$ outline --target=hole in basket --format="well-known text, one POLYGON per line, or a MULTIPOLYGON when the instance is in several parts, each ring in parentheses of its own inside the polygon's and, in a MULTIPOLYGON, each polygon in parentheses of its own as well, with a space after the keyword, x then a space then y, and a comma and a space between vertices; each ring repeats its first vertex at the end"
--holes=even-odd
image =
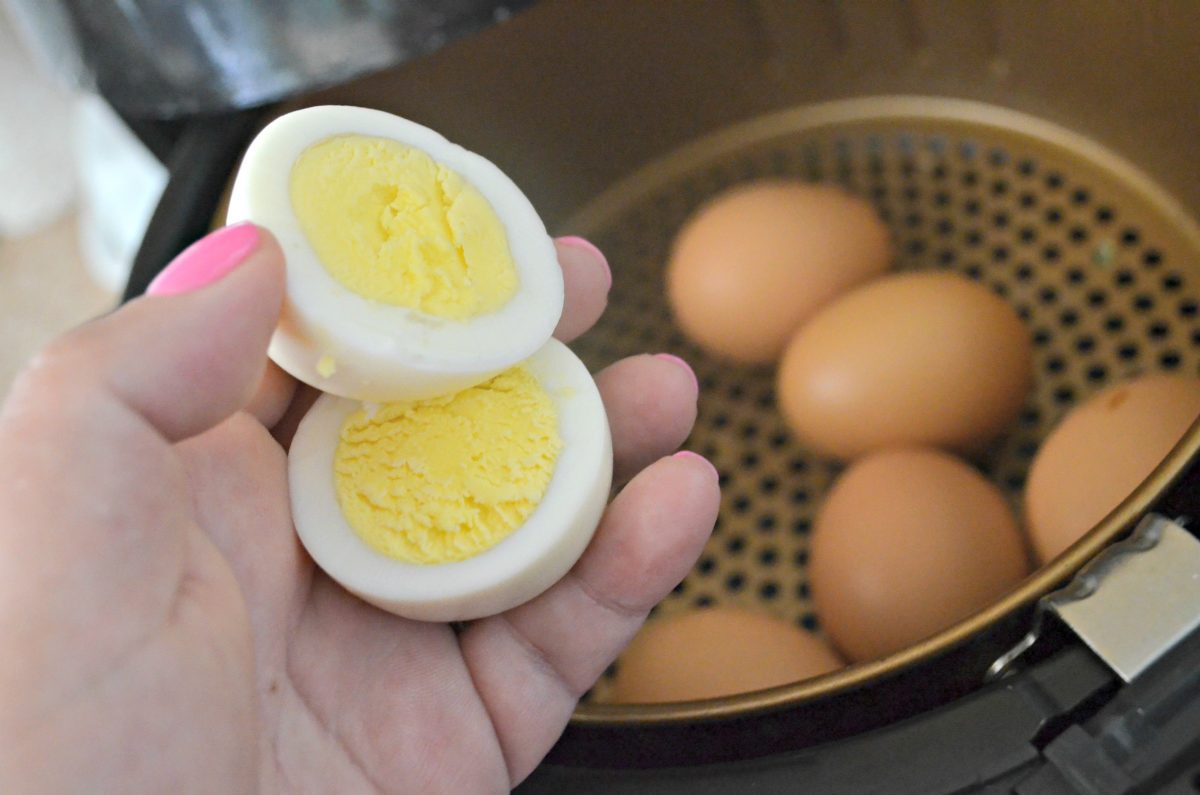
POLYGON ((1148 249, 1143 255, 1143 263, 1148 267, 1152 268, 1158 266, 1162 261, 1162 257, 1161 253, 1154 249, 1148 249))
POLYGON ((1150 337, 1156 339, 1161 339, 1166 337, 1169 332, 1169 328, 1167 324, 1161 321, 1152 322, 1148 327, 1147 332, 1150 337))
POLYGON ((1173 370, 1178 368, 1181 362, 1181 358, 1178 352, 1172 351, 1164 351, 1159 358, 1159 365, 1165 369, 1173 370))
POLYGON ((1083 355, 1091 352, 1095 349, 1095 341, 1093 337, 1089 336, 1083 336, 1078 339, 1075 344, 1076 350, 1083 355))
POLYGON ((1107 294, 1101 290, 1093 290, 1088 293, 1087 300, 1090 306, 1095 307, 1103 306, 1107 301, 1107 294))
POLYGON ((970 199, 964 203, 964 211, 969 215, 976 216, 980 213, 981 207, 980 202, 974 199, 970 199))
POLYGON ((1062 312, 1059 317, 1060 323, 1065 326, 1070 327, 1074 326, 1078 323, 1079 317, 1077 312, 1072 309, 1067 309, 1062 312))
POLYGON ((701 595, 694 600, 693 605, 697 608, 706 608, 712 606, 714 603, 713 597, 706 595, 701 595))
POLYGON ((1150 295, 1142 294, 1135 297, 1134 306, 1137 311, 1142 312, 1148 311, 1154 307, 1154 300, 1150 295))
POLYGON ((1028 244, 1037 239, 1036 230, 1032 227, 1026 227, 1022 228, 1019 232, 1019 238, 1021 242, 1028 244))
POLYGON ((1006 180, 996 180, 991 185, 991 192, 993 196, 1002 196, 1008 192, 1009 186, 1006 180))
POLYGON ((1069 237, 1071 241, 1077 244, 1085 242, 1088 238, 1088 234, 1085 228, 1077 226, 1072 228, 1069 234, 1069 237))
POLYGON ((1187 299, 1179 303, 1178 311, 1180 316, 1184 318, 1190 318, 1195 317, 1200 309, 1200 304, 1191 299, 1187 299))
POLYGON ((707 575, 713 572, 717 566, 714 558, 707 556, 701 558, 695 569, 702 575, 707 575))
POLYGON ((1132 342, 1128 342, 1121 345, 1118 349, 1118 355, 1122 360, 1130 361, 1137 358, 1139 351, 1138 346, 1132 342))
POLYGON ((779 592, 779 587, 777 583, 771 581, 767 581, 760 585, 759 594, 762 599, 769 601, 775 599, 779 592))
POLYGON ((732 592, 739 592, 745 584, 745 577, 740 573, 734 573, 725 579, 725 587, 732 592))
POLYGON ((758 528, 761 532, 768 533, 773 532, 776 526, 776 519, 774 515, 766 514, 759 518, 758 523, 758 528))
POLYGON ((795 566, 800 567, 806 566, 808 559, 808 554, 807 550, 802 549, 796 551, 793 555, 793 562, 795 566))
POLYGON ((1008 214, 1004 212, 1000 212, 995 214, 994 213, 992 220, 994 225, 999 228, 1003 228, 1007 227, 1010 221, 1010 218, 1008 214))
POLYGON ((1033 175, 1036 169, 1036 165, 1034 161, 1029 159, 1023 159, 1018 163, 1017 168, 1018 173, 1027 177, 1033 175))
POLYGON ((1047 224, 1054 225, 1058 224, 1062 219, 1062 212, 1057 208, 1052 207, 1045 212, 1044 217, 1047 224))
POLYGON ((792 533, 795 535, 805 535, 810 531, 811 527, 810 521, 806 519, 796 519, 792 525, 792 533))
POLYGON ((1037 196, 1031 192, 1022 192, 1019 196, 1018 203, 1019 201, 1020 206, 1027 209, 1035 207, 1037 204, 1037 196))
POLYGON ((1063 358, 1058 356, 1053 356, 1046 360, 1046 369, 1052 373, 1061 373, 1065 368, 1065 362, 1063 358))
POLYGON ((778 559, 778 551, 773 547, 768 547, 763 549, 759 553, 759 562, 765 566, 771 566, 775 565, 778 559))
POLYGON ((1115 215, 1112 209, 1106 206, 1102 206, 1096 210, 1095 216, 1097 223, 1104 224, 1110 223, 1114 219, 1115 215))
POLYGON ((1052 335, 1049 329, 1043 328, 1035 329, 1032 339, 1036 346, 1043 346, 1049 343, 1052 338, 1052 335))
POLYGON ((1016 278, 1020 281, 1029 281, 1033 274, 1033 268, 1028 264, 1023 264, 1016 269, 1015 274, 1016 278))
POLYGON ((760 490, 765 494, 771 494, 778 490, 779 482, 777 478, 769 476, 761 480, 759 486, 760 490))
POLYGON ((1126 287, 1133 284, 1135 278, 1133 272, 1127 269, 1121 269, 1115 273, 1115 281, 1118 287, 1126 287))
POLYGON ((732 506, 734 511, 739 514, 743 514, 747 512, 750 506, 750 499, 743 495, 734 499, 732 506))
POLYGON ((940 219, 935 228, 938 233, 942 235, 950 235, 954 230, 954 224, 948 219, 940 219))
POLYGON ((1055 190, 1063 186, 1063 177, 1057 172, 1049 172, 1045 178, 1045 183, 1048 189, 1055 190))
POLYGON ((1090 193, 1085 189, 1081 188, 1074 191, 1071 196, 1071 200, 1074 205, 1081 206, 1087 204, 1090 199, 1090 193))
POLYGON ((1110 332, 1116 332, 1122 330, 1125 325, 1124 319, 1120 316, 1116 315, 1111 315, 1104 322, 1105 329, 1110 332))
POLYGON ((1062 386, 1055 389, 1054 394, 1055 402, 1062 405, 1073 403, 1075 395, 1074 390, 1071 386, 1062 386))
POLYGON ((796 594, 798 598, 805 600, 809 599, 811 595, 809 585, 805 582, 797 583, 796 590, 796 594))
POLYGON ((738 555, 745 549, 745 540, 740 536, 734 536, 727 541, 725 546, 728 553, 732 555, 738 555))
POLYGON ((1120 238, 1121 243, 1126 246, 1135 246, 1140 240, 1140 234, 1137 229, 1131 227, 1124 230, 1121 235, 1120 238))
POLYGON ((1162 285, 1165 290, 1171 292, 1178 291, 1182 286, 1183 282, 1182 275, 1175 273, 1166 275, 1162 280, 1162 285))
POLYGON ((1107 369, 1102 365, 1092 365, 1087 371, 1087 377, 1090 382, 1099 382, 1104 380, 1107 376, 1107 369))

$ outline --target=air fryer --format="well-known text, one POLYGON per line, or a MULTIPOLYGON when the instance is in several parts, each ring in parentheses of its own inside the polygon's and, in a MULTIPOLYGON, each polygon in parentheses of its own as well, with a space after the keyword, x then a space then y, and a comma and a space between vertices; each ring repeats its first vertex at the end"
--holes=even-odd
MULTIPOLYGON (((1200 80, 1200 5, 1188 2, 878 0, 587 2, 542 2, 506 22, 400 66, 261 108, 140 127, 171 130, 174 147, 160 147, 173 175, 129 283, 135 295, 173 254, 220 219, 219 198, 253 129, 281 111, 312 104, 341 103, 381 108, 425 123, 499 164, 527 191, 554 233, 587 235, 607 252, 616 277, 607 314, 576 349, 594 369, 641 350, 678 350, 694 364, 702 385, 699 418, 687 446, 711 457, 721 472, 723 498, 718 525, 697 566, 650 619, 709 604, 752 605, 816 630, 805 577, 809 526, 835 470, 792 440, 775 409, 771 373, 710 360, 670 324, 661 275, 672 235, 706 197, 734 184, 766 175, 839 183, 870 200, 893 230, 901 268, 949 268, 985 284, 1014 304, 1034 339, 1037 383, 1014 428, 983 460, 984 471, 1016 502, 1034 449, 1068 409, 1111 382, 1146 370, 1200 374, 1200 80)), ((1080 542, 981 612, 895 655, 780 688, 709 701, 635 706, 603 704, 604 678, 580 705, 558 744, 522 792, 683 793, 735 792, 1038 793, 1200 792, 1200 602, 1174 597, 1200 578, 1188 517, 1200 517, 1200 428, 1194 427, 1152 476, 1080 542)))

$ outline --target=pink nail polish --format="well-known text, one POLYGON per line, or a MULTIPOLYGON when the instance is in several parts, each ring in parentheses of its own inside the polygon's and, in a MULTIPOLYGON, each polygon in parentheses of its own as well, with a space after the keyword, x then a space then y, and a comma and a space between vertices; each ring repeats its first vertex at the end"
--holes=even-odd
POLYGON ((258 227, 249 222, 243 222, 214 231, 192 244, 169 263, 150 284, 146 291, 148 295, 162 296, 186 293, 216 282, 237 267, 257 248, 260 238, 258 227))
POLYGON ((575 236, 566 236, 557 238, 557 242, 566 246, 577 248, 589 253, 593 258, 599 262, 605 273, 607 282, 606 289, 612 288, 612 275, 610 267, 604 254, 593 244, 589 241, 581 237, 575 236))
POLYGON ((699 384, 698 379, 694 371, 688 363, 683 359, 675 355, 667 353, 659 353, 653 355, 657 358, 674 363, 687 371, 693 382, 695 387, 699 392, 699 384))
POLYGON ((702 461, 710 468, 714 476, 719 478, 719 474, 715 466, 707 458, 689 450, 682 450, 675 453, 672 457, 677 458, 702 461))

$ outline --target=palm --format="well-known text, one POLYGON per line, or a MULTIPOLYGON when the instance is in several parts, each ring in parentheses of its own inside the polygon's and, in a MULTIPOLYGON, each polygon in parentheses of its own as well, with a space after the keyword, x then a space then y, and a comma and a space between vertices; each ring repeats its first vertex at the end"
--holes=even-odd
POLYGON ((260 768, 262 791, 368 792, 398 790, 398 782, 414 791, 475 792, 493 790, 509 782, 499 745, 451 627, 408 621, 379 611, 348 595, 311 564, 291 529, 283 451, 260 423, 243 414, 178 448, 187 469, 199 520, 237 574, 255 638, 255 690, 261 717, 260 768))

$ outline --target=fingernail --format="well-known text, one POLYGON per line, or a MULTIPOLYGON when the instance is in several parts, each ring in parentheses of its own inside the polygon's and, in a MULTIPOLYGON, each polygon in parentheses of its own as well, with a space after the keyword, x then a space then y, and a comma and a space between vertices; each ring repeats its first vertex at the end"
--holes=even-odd
POLYGON ((675 355, 667 353, 654 354, 655 358, 671 362, 683 368, 690 376, 698 393, 699 385, 698 379, 694 371, 688 363, 683 359, 675 355))
POLYGON ((259 229, 251 222, 243 222, 215 231, 195 242, 173 259, 163 271, 151 282, 146 292, 150 295, 162 296, 186 293, 216 282, 240 265, 256 248, 260 239, 259 229))
POLYGON ((689 450, 682 450, 675 453, 672 457, 676 458, 701 461, 707 465, 712 472, 714 477, 719 479, 719 474, 715 466, 707 458, 689 450))
POLYGON ((593 244, 589 241, 581 237, 575 236, 566 236, 557 238, 557 242, 567 246, 579 249, 588 253, 603 269, 607 281, 606 289, 610 289, 612 285, 612 275, 610 267, 604 254, 593 244))

